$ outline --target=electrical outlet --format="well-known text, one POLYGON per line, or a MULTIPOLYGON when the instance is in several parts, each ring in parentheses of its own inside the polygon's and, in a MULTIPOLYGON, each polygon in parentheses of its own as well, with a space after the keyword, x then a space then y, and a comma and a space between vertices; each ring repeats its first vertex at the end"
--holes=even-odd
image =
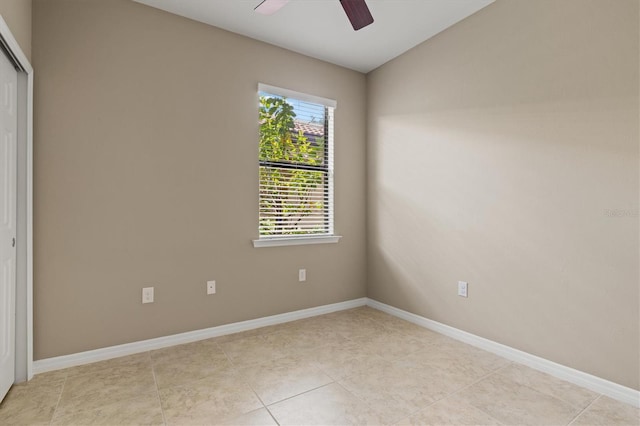
POLYGON ((153 303, 154 301, 154 287, 147 287, 142 289, 142 303, 144 304, 149 303, 153 303))
POLYGON ((458 284, 458 295, 462 297, 468 297, 468 284, 467 282, 459 281, 458 284))
POLYGON ((215 294, 216 292, 216 281, 214 280, 210 281, 207 281, 207 295, 215 294))
POLYGON ((303 282, 306 281, 306 269, 299 269, 299 282, 303 282))

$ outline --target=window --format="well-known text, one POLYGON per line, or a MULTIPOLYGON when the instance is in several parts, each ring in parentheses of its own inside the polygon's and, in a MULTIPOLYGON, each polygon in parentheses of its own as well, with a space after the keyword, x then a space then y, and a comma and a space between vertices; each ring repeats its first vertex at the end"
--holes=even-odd
POLYGON ((259 84, 259 240, 254 241, 255 246, 310 243, 319 242, 337 242, 334 232, 333 183, 333 114, 336 103, 330 100, 261 84, 259 84))

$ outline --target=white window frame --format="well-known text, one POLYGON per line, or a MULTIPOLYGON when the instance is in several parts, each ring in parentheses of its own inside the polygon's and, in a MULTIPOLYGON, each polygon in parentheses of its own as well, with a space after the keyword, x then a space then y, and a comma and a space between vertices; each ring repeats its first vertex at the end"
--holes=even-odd
MULTIPOLYGON (((330 199, 329 217, 331 234, 294 236, 260 237, 253 240, 253 246, 257 248, 266 247, 315 244, 336 243, 340 240, 341 236, 335 234, 334 223, 335 219, 334 198, 334 167, 333 162, 330 163, 328 177, 328 195, 330 199)), ((276 95, 312 103, 321 104, 335 110, 338 103, 334 100, 291 90, 261 83, 258 83, 258 93, 265 92, 276 95)), ((333 129, 329 132, 328 139, 328 155, 331 160, 334 154, 333 129)))

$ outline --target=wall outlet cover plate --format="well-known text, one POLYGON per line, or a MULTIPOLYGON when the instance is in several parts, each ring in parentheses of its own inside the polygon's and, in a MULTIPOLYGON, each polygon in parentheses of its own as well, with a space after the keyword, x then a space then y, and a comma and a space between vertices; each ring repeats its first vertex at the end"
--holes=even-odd
POLYGON ((459 281, 458 284, 458 295, 462 297, 468 297, 468 284, 467 282, 459 281))

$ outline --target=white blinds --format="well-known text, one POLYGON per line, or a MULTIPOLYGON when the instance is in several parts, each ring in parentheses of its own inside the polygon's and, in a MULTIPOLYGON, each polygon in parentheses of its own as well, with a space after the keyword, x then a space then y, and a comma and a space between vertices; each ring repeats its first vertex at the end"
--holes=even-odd
POLYGON ((333 189, 333 114, 335 102, 270 86, 259 85, 260 104, 259 203, 259 235, 261 239, 317 235, 334 235, 333 189))

